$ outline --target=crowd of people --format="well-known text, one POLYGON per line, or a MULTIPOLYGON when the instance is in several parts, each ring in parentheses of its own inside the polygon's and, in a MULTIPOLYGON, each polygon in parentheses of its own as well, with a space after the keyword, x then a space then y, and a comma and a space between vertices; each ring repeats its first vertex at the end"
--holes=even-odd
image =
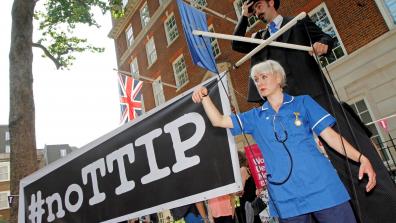
MULTIPOLYGON (((265 190, 256 186, 246 159, 244 152, 238 150, 238 155, 240 167, 240 171, 242 182, 242 190, 233 194, 229 194, 210 199, 204 202, 200 202, 172 209, 171 210, 173 221, 177 221, 182 219, 187 223, 259 223, 263 222, 259 215, 261 213, 255 213, 252 209, 251 204, 256 198, 260 199, 265 194, 265 190)), ((270 222, 269 217, 267 222, 270 222)))
MULTIPOLYGON (((208 200, 179 207, 170 210, 171 216, 167 216, 162 222, 167 223, 184 222, 189 223, 259 223, 263 222, 260 218, 259 213, 254 213, 250 204, 257 198, 262 199, 263 195, 265 195, 265 190, 256 186, 254 181, 244 152, 238 150, 238 155, 240 167, 240 171, 242 182, 243 190, 236 192, 238 193, 229 194, 214 198, 208 200)), ((145 216, 128 221, 128 223, 158 223, 159 221, 157 213, 145 216)), ((267 223, 271 222, 269 217, 267 223)), ((262 216, 265 218, 268 214, 262 216)))

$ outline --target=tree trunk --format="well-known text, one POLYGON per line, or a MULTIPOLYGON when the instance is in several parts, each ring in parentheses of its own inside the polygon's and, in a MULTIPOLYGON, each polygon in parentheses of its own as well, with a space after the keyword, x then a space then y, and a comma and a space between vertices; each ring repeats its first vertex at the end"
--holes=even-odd
MULTIPOLYGON (((11 155, 10 159, 11 173, 11 195, 19 195, 19 183, 22 178, 37 170, 37 159, 35 135, 35 112, 33 94, 33 85, 32 62, 33 58, 32 47, 33 21, 33 14, 36 0, 14 0, 12 11, 12 19, 11 44, 9 56, 10 66, 10 103, 9 124, 11 155)), ((11 206, 11 218, 9 222, 16 223, 18 215, 18 197, 15 198, 11 206)))

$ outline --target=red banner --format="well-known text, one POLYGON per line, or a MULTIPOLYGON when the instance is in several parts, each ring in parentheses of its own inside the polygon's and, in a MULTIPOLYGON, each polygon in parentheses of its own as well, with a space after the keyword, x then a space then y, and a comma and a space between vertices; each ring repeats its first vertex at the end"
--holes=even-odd
POLYGON ((249 168, 251 171, 251 175, 253 176, 255 184, 257 188, 262 188, 265 184, 266 174, 265 165, 262 153, 261 153, 260 149, 257 144, 251 145, 251 146, 250 150, 248 146, 247 146, 243 149, 245 149, 246 158, 248 162, 249 168))

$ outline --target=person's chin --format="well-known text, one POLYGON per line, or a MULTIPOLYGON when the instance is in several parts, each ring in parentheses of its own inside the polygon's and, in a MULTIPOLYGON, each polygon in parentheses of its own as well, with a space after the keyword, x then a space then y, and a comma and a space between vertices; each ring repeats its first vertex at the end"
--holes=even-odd
POLYGON ((268 95, 268 93, 263 91, 261 93, 260 91, 260 96, 263 97, 267 97, 268 95))

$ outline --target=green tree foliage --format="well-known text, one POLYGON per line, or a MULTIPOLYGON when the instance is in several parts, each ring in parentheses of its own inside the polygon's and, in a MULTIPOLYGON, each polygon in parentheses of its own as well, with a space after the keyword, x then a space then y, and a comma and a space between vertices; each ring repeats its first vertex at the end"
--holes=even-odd
POLYGON ((34 18, 39 21, 39 29, 41 36, 39 40, 32 45, 35 47, 39 47, 44 51, 44 55, 50 58, 55 64, 58 69, 62 69, 69 68, 73 63, 76 58, 74 53, 80 53, 85 51, 96 52, 103 52, 103 48, 94 46, 88 43, 86 38, 79 37, 74 35, 74 30, 78 27, 82 25, 94 26, 98 28, 101 26, 96 21, 92 12, 94 8, 100 8, 103 14, 110 10, 114 18, 121 17, 124 13, 121 0, 106 1, 100 0, 49 0, 44 3, 44 11, 35 11, 34 18))

